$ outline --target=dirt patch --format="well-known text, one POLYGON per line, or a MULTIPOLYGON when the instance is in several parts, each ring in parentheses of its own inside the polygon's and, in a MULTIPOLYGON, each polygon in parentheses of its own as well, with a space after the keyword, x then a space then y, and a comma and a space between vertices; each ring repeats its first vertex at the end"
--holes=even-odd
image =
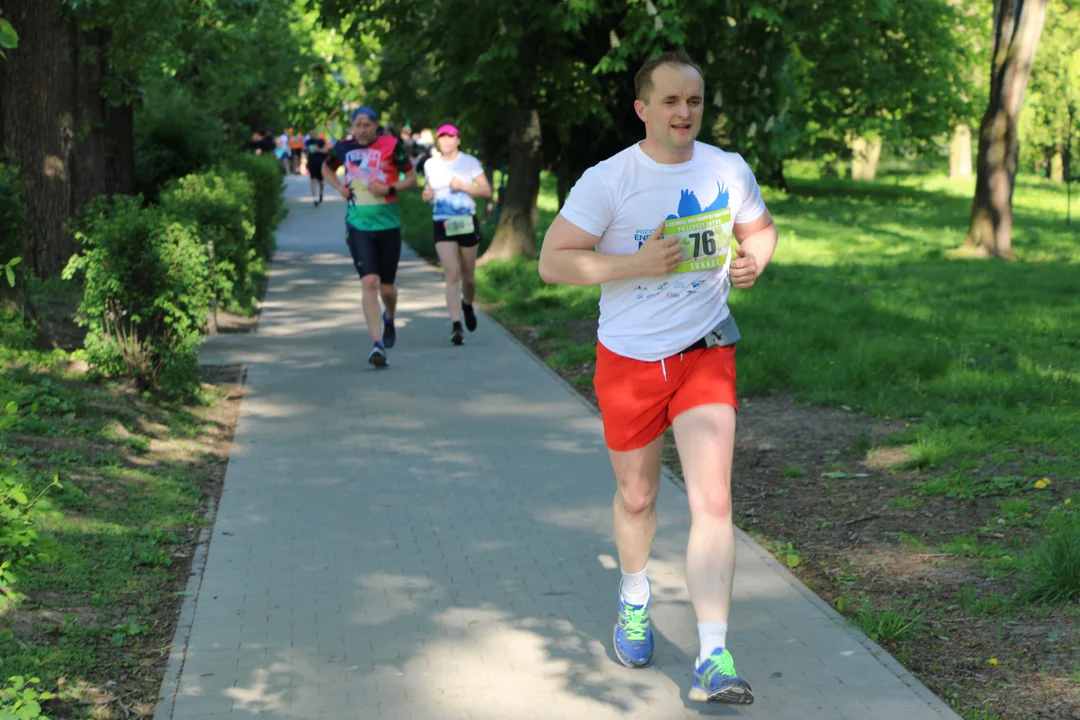
MULTIPOLYGON (((917 677, 956 708, 972 709, 978 718, 1080 720, 1080 613, 1075 606, 1037 607, 1012 602, 1021 587, 1014 575, 989 573, 979 548, 1006 546, 1007 541, 1029 548, 1041 530, 1033 525, 1001 525, 1000 494, 993 491, 968 499, 919 493, 917 484, 932 479, 934 474, 905 469, 910 458, 906 449, 882 444, 887 438, 908 428, 903 421, 871 418, 845 408, 805 407, 785 395, 742 399, 733 474, 733 492, 738 524, 771 551, 821 597, 873 634, 873 619, 915 619, 915 630, 899 640, 875 638, 917 677)), ((577 321, 562 327, 558 341, 546 340, 540 327, 507 327, 516 338, 556 368, 564 378, 595 405, 592 363, 571 367, 551 362, 565 340, 585 346, 595 343, 596 321, 577 321)), ((681 470, 670 430, 665 440, 665 462, 678 475, 681 470)), ((985 470, 1006 476, 1017 469, 1004 466, 985 470)), ((1056 492, 1076 492, 1076 482, 1056 492)))

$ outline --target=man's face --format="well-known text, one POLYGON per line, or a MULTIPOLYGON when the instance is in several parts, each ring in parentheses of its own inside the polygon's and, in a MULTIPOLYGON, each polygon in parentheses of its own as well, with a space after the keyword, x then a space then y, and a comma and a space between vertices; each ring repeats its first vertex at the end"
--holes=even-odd
POLYGON ((402 140, 407 141, 411 139, 412 135, 411 130, 407 128, 403 128, 401 132, 400 136, 402 140))
POLYGON ((364 114, 359 114, 353 120, 350 129, 352 135, 356 141, 364 145, 371 144, 376 139, 378 127, 377 123, 364 114))
POLYGON ((460 142, 459 137, 445 134, 439 136, 437 139, 438 148, 441 155, 451 155, 459 148, 460 142))
POLYGON ((652 77, 652 88, 646 102, 636 101, 635 106, 639 116, 646 123, 646 136, 667 149, 678 151, 692 147, 702 125, 704 83, 700 75, 691 67, 667 64, 655 68, 652 77))

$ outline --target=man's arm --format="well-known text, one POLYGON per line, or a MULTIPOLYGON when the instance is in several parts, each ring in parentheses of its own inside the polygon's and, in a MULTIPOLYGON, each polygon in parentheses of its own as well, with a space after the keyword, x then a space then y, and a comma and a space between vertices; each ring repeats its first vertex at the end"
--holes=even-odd
POLYGON ((418 183, 417 177, 415 169, 410 168, 405 174, 404 178, 393 183, 387 184, 375 181, 368 182, 368 191, 373 195, 377 197, 384 197, 390 194, 390 188, 394 188, 394 192, 396 193, 416 187, 418 183))
POLYGON ((767 209, 759 218, 749 223, 734 224, 733 233, 740 246, 736 250, 738 257, 731 262, 730 272, 732 281, 736 288, 745 289, 752 287, 771 259, 777 243, 778 233, 774 222, 767 209))
POLYGON ((338 179, 336 171, 339 164, 333 157, 328 157, 321 167, 322 178, 334 188, 344 199, 348 199, 352 190, 349 188, 338 179))
POLYGON ((591 234, 573 224, 560 213, 550 226, 543 241, 539 263, 539 274, 544 281, 551 284, 582 285, 595 285, 610 281, 642 276, 646 277, 667 275, 684 257, 677 236, 663 237, 664 222, 659 223, 649 238, 636 253, 625 255, 595 252, 593 248, 599 243, 601 238, 591 234))

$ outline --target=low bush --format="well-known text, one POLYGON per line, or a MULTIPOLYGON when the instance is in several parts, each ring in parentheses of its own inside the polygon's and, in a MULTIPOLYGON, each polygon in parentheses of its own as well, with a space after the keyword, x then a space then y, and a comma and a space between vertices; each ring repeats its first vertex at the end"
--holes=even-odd
POLYGON ((270 155, 237 154, 222 163, 223 169, 235 169, 245 174, 253 185, 255 193, 255 228, 254 247, 259 258, 270 259, 274 249, 274 237, 273 232, 284 215, 283 178, 280 163, 270 155))
POLYGON ((82 252, 71 258, 63 274, 67 280, 82 272, 86 286, 79 308, 82 323, 90 328, 85 346, 91 362, 107 375, 133 377, 141 388, 179 397, 193 392, 198 386, 196 349, 205 324, 212 291, 207 254, 194 225, 172 220, 157 206, 144 207, 140 196, 117 196, 112 199, 100 199, 91 204, 76 221, 76 236, 82 244, 82 252))
POLYGON ((255 214, 255 191, 252 182, 241 172, 221 167, 170 181, 162 191, 160 205, 169 218, 195 225, 198 236, 205 247, 211 260, 211 278, 214 294, 220 305, 231 310, 250 311, 254 303, 256 291, 251 275, 250 264, 254 258, 255 214))

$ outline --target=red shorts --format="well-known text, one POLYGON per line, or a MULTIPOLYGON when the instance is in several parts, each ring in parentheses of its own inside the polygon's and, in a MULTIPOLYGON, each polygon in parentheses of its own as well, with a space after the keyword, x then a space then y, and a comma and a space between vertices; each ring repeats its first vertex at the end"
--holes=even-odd
POLYGON ((603 422, 606 444, 613 451, 630 451, 646 446, 670 427, 674 418, 686 410, 703 405, 722 404, 731 406, 737 410, 735 346, 701 349, 673 356, 662 361, 648 362, 627 358, 613 352, 598 342, 594 382, 603 422))

